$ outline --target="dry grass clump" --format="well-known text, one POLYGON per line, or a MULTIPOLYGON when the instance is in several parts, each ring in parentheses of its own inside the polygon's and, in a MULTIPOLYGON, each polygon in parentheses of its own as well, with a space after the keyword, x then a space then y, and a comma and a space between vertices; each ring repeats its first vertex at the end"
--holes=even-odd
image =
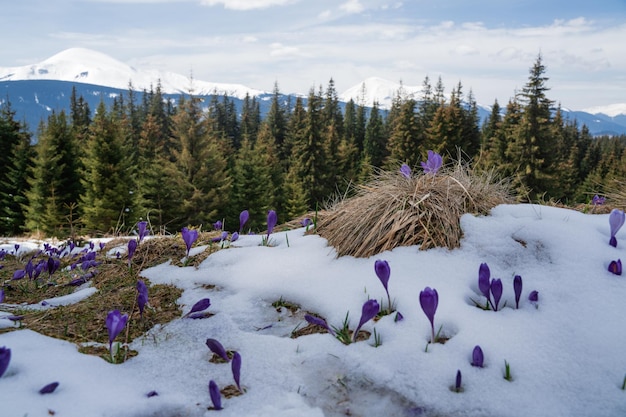
POLYGON ((479 173, 459 162, 450 167, 445 167, 435 175, 416 173, 409 179, 397 172, 379 172, 366 184, 356 187, 355 196, 338 202, 320 217, 317 232, 335 248, 339 256, 350 255, 357 257, 368 257, 401 246, 420 245, 420 249, 439 247, 455 248, 459 246, 462 233, 459 222, 461 215, 466 213, 487 214, 490 209, 499 204, 514 202, 508 182, 496 180, 494 173, 479 173))

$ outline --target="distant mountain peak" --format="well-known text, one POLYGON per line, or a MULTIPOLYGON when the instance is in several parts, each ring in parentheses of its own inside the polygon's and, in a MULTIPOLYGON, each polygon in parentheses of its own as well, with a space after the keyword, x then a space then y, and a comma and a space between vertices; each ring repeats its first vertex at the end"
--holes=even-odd
POLYGON ((200 81, 175 73, 136 69, 103 53, 85 48, 68 48, 39 63, 20 67, 0 68, 0 81, 51 80, 84 83, 120 89, 128 89, 131 84, 134 90, 150 90, 160 83, 163 92, 173 94, 188 93, 193 89, 193 94, 204 95, 215 93, 219 95, 225 94, 239 98, 244 98, 246 94, 253 96, 264 94, 264 91, 254 89, 238 84, 217 83, 200 81))
POLYGON ((422 86, 407 86, 399 82, 395 82, 377 77, 369 77, 362 82, 346 90, 339 96, 340 100, 347 102, 351 99, 357 104, 371 107, 376 101, 380 108, 387 109, 391 108, 391 105, 400 90, 403 96, 417 99, 422 91, 422 86))
POLYGON ((597 106, 585 109, 583 111, 594 115, 603 114, 613 118, 619 116, 626 116, 626 103, 618 103, 609 105, 601 106, 597 106))

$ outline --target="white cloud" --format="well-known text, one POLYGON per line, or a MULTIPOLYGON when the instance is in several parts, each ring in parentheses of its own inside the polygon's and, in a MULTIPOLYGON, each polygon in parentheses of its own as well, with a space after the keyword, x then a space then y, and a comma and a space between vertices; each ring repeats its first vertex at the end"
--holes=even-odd
POLYGON ((209 6, 222 5, 227 9, 238 10, 244 11, 249 10, 260 9, 291 4, 296 2, 299 0, 201 0, 201 4, 209 6))
POLYGON ((364 6, 358 1, 360 0, 348 0, 346 3, 342 4, 339 8, 343 11, 347 12, 348 13, 360 13, 364 10, 364 6))
POLYGON ((277 42, 270 45, 270 56, 277 57, 283 57, 295 55, 299 55, 301 53, 297 47, 287 46, 277 42))

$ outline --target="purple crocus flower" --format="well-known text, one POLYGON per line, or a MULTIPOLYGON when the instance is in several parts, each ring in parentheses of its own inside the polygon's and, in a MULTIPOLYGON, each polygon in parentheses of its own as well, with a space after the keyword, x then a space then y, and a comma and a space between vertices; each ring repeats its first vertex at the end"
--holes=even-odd
POLYGON ((55 272, 59 269, 60 265, 60 260, 52 257, 49 257, 47 263, 47 268, 49 276, 52 276, 54 272, 55 272))
POLYGON ((242 392, 243 392, 240 385, 240 373, 242 361, 240 354, 236 351, 233 354, 233 356, 231 366, 233 377, 237 387, 241 393, 242 392))
POLYGON ((435 343, 434 318, 438 304, 438 294, 436 290, 429 287, 427 287, 422 291, 420 292, 419 299, 422 309, 429 320, 431 324, 431 343, 435 343))
POLYGON ((482 368, 483 367, 484 359, 484 355, 482 350, 480 346, 476 345, 473 350, 472 355, 472 360, 471 365, 473 366, 482 368))
POLYGON ((197 240, 198 236, 198 231, 195 229, 188 229, 187 227, 183 227, 181 231, 182 237, 186 245, 187 251, 187 256, 189 256, 189 253, 192 246, 195 241, 197 240))
POLYGON ((616 236, 617 233, 623 225, 626 219, 625 213, 621 210, 617 209, 613 209, 609 215, 610 235, 610 239, 609 244, 614 247, 618 246, 617 245, 617 241, 616 236))
POLYGON ((600 196, 596 194, 592 199, 592 204, 595 205, 603 205, 605 202, 605 197, 600 197, 600 196))
POLYGON ((461 391, 462 379, 461 371, 459 370, 457 370, 456 378, 455 383, 455 390, 456 392, 460 392, 461 391))
POLYGON ((405 178, 410 179, 412 174, 411 168, 405 163, 403 164, 402 164, 400 168, 400 172, 405 178))
POLYGON ((24 270, 29 277, 30 280, 34 279, 33 278, 33 274, 35 267, 32 262, 32 259, 29 259, 29 260, 25 266, 24 270))
POLYGON ((100 251, 104 250, 105 246, 106 246, 106 242, 101 241, 100 243, 99 241, 99 245, 100 251))
POLYGON ((207 309, 211 304, 210 299, 208 298, 203 298, 195 303, 192 307, 190 311, 183 317, 186 317, 191 315, 194 313, 200 312, 207 309))
POLYGON ((478 279, 478 286, 480 291, 487 299, 487 307, 490 303, 490 270, 487 263, 481 263, 479 268, 478 279))
POLYGON ((11 357, 11 351, 10 349, 3 346, 4 347, 0 347, 0 378, 5 373, 8 367, 11 357))
POLYGON ((503 287, 501 279, 492 279, 490 287, 490 291, 493 297, 493 305, 494 311, 498 311, 498 305, 503 293, 503 287))
POLYGON ((213 224, 214 229, 217 230, 222 230, 223 224, 221 220, 219 220, 214 223, 213 224))
POLYGON ((244 210, 240 213, 239 217, 240 225, 239 229, 239 233, 242 233, 244 226, 247 222, 249 218, 249 214, 248 210, 244 210))
POLYGON ((522 288, 522 277, 518 275, 515 275, 513 282, 514 291, 515 297, 516 309, 520 308, 519 307, 519 301, 521 296, 522 288))
POLYGON ((306 217, 300 221, 301 226, 306 227, 308 227, 307 228, 313 224, 313 222, 310 218, 306 217))
POLYGON ((26 275, 26 271, 24 270, 18 270, 13 273, 12 280, 18 280, 23 279, 26 275))
POLYGON ((137 293, 137 302, 140 312, 140 317, 142 317, 145 306, 148 301, 148 288, 142 279, 138 280, 136 285, 137 293))
POLYGON ((141 221, 137 223, 138 231, 139 242, 141 242, 144 238, 144 237, 148 235, 148 231, 147 226, 148 225, 147 221, 141 221))
POLYGON ((211 239, 212 242, 220 242, 226 240, 228 236, 228 232, 226 231, 222 231, 224 232, 221 232, 220 236, 215 238, 211 239))
POLYGON ((234 232, 231 236, 230 241, 231 243, 237 241, 239 237, 239 233, 238 232, 234 232))
POLYGON ((528 296, 529 301, 534 303, 538 302, 538 291, 534 290, 530 292, 529 297, 528 296))
POLYGON ((311 324, 320 326, 326 329, 332 336, 336 335, 333 329, 328 325, 326 321, 321 318, 307 314, 304 317, 307 322, 311 324))
POLYGON ((396 312, 395 319, 394 317, 394 322, 398 322, 404 320, 404 319, 403 315, 399 312, 396 312))
POLYGON ((128 262, 129 266, 130 266, 132 258, 137 248, 138 243, 137 242, 135 239, 132 239, 128 241, 128 262))
POLYGON ((146 394, 146 397, 150 398, 156 396, 158 396, 158 392, 154 390, 151 391, 146 394))
POLYGON ((206 343, 207 347, 215 354, 222 358, 223 359, 227 362, 231 361, 230 360, 225 349, 222 344, 218 341, 214 339, 210 338, 209 337, 206 341, 206 343))
POLYGON ((2 304, 4 300, 5 296, 5 293, 3 289, 0 289, 0 304, 2 304))
POLYGON ((219 388, 214 380, 210 380, 209 385, 209 394, 215 410, 220 410, 222 409, 221 400, 221 394, 219 388))
POLYGON ((53 382, 49 384, 48 384, 39 390, 39 393, 43 395, 44 394, 49 394, 54 392, 58 386, 59 384, 59 382, 53 382))
POLYGON ((622 267, 621 258, 616 261, 614 260, 610 262, 608 269, 608 271, 616 275, 622 275, 622 267))
POLYGON ((15 256, 17 256, 19 248, 20 248, 20 245, 18 244, 14 244, 15 254, 15 256))
POLYGON ((386 260, 376 260, 374 265, 375 271, 377 276, 381 282, 387 294, 388 298, 388 306, 390 312, 391 310, 391 304, 390 297, 388 289, 388 283, 390 276, 390 266, 386 260))
POLYGON ((108 332, 110 347, 110 351, 114 340, 117 336, 124 328, 128 320, 128 315, 122 315, 119 310, 111 310, 108 314, 105 322, 108 332))
POLYGON ((442 156, 437 153, 431 150, 427 150, 428 157, 426 162, 421 162, 421 165, 424 171, 424 173, 429 174, 435 175, 442 166, 442 156))
POLYGON ((277 223, 277 215, 276 211, 272 210, 269 210, 267 216, 267 235, 269 239, 269 237, 277 223))
POLYGON ((362 308, 362 314, 358 325, 355 330, 353 334, 353 342, 355 342, 357 338, 360 328, 368 321, 372 319, 377 316, 380 310, 380 307, 377 301, 373 299, 368 299, 364 304, 362 308))

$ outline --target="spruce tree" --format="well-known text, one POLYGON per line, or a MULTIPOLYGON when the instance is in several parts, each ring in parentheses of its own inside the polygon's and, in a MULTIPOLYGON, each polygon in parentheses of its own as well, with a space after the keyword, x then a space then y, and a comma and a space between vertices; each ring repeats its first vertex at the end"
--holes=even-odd
POLYGON ((38 143, 35 147, 36 153, 29 178, 29 189, 26 193, 25 222, 26 229, 33 231, 39 231, 48 236, 63 237, 74 234, 78 218, 78 208, 82 186, 80 181, 81 175, 80 153, 72 127, 68 122, 66 112, 62 111, 58 113, 54 112, 48 117, 47 125, 41 124, 38 143))
POLYGON ((124 142, 127 136, 128 125, 119 118, 119 114, 114 112, 108 112, 102 101, 97 110, 96 115, 90 127, 83 161, 85 172, 82 182, 84 189, 81 199, 82 220, 87 233, 93 234, 116 233, 127 233, 134 223, 136 216, 134 212, 134 194, 136 187, 132 180, 134 167, 130 153, 130 145, 124 142))
POLYGON ((176 205, 166 218, 166 222, 177 230, 184 226, 209 224, 221 218, 225 211, 229 196, 230 178, 227 171, 228 162, 225 155, 223 139, 214 132, 211 127, 215 121, 203 114, 198 97, 192 97, 180 103, 178 111, 172 119, 172 162, 166 165, 165 173, 168 177, 167 182, 174 184, 173 195, 176 205))

